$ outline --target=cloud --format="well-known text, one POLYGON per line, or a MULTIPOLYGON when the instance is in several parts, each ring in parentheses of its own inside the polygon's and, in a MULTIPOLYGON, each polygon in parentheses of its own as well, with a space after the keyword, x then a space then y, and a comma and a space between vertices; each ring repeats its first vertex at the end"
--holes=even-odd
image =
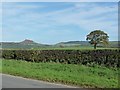
POLYGON ((114 13, 110 15, 108 14, 110 13, 115 12, 117 12, 117 7, 112 8, 110 7, 100 7, 94 6, 93 8, 87 11, 86 11, 82 8, 83 10, 82 11, 78 9, 78 12, 76 9, 76 7, 74 8, 69 9, 61 11, 59 12, 58 10, 55 14, 55 12, 51 14, 52 13, 48 14, 51 15, 56 22, 58 22, 62 24, 75 24, 81 26, 83 26, 80 24, 84 24, 88 25, 92 23, 92 26, 94 26, 98 24, 98 26, 101 22, 101 24, 104 23, 104 25, 109 25, 110 23, 113 24, 117 22, 109 21, 110 20, 106 21, 104 19, 108 18, 109 19, 116 17, 117 20, 117 14, 114 14, 114 13), (75 12, 73 11, 76 10, 77 12, 75 12), (108 15, 109 15, 110 16, 108 17, 107 17, 108 15), (100 15, 102 16, 99 16, 100 15))
POLYGON ((119 0, 111 0, 107 1, 103 0, 1 0, 1 2, 44 2, 42 1, 47 2, 119 2, 119 0))
POLYGON ((85 35, 89 33, 91 31, 95 29, 99 29, 103 30, 109 34, 111 40, 117 40, 117 36, 118 27, 117 23, 118 15, 117 16, 118 8, 117 3, 63 3, 64 8, 62 7, 61 9, 57 10, 58 7, 55 7, 62 4, 60 4, 48 6, 49 3, 39 4, 36 5, 36 3, 16 3, 15 2, 13 7, 12 5, 13 3, 9 3, 4 6, 4 10, 5 10, 3 14, 4 14, 3 21, 4 30, 7 40, 7 35, 10 29, 11 35, 13 32, 16 33, 16 38, 19 32, 23 32, 23 37, 27 37, 36 38, 36 40, 41 41, 45 43, 45 41, 48 42, 53 43, 64 40, 79 40, 80 36, 81 38, 81 40, 85 40, 85 35), (30 35, 25 35, 26 33, 30 35), (52 39, 52 41, 49 40, 52 39), (115 35, 112 34, 114 33, 115 35), (67 8, 66 6, 67 4, 67 8))
POLYGON ((25 3, 21 2, 17 3, 8 2, 4 3, 3 2, 2 8, 3 6, 2 10, 3 8, 3 14, 9 16, 10 17, 14 16, 12 17, 17 16, 30 12, 32 12, 32 10, 41 9, 45 7, 45 6, 33 4, 31 3, 27 4, 25 1, 25 3))

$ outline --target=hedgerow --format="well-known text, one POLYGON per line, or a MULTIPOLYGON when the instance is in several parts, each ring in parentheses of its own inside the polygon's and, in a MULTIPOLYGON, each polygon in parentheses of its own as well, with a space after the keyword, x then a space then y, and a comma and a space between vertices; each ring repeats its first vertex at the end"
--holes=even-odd
POLYGON ((2 58, 9 59, 23 60, 35 62, 54 62, 58 63, 75 64, 92 65, 101 65, 109 67, 119 67, 120 65, 118 61, 119 57, 120 57, 119 52, 119 50, 118 49, 114 50, 110 50, 106 49, 108 50, 2 50, 2 58))

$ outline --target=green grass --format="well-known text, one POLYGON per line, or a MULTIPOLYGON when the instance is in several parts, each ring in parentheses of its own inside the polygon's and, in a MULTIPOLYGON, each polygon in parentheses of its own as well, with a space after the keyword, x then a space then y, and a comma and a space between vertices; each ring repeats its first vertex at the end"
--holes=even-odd
MULTIPOLYGON (((95 50, 94 47, 87 46, 83 46, 81 47, 62 47, 64 48, 56 47, 45 47, 37 48, 25 49, 28 50, 95 50)), ((114 50, 119 48, 109 48, 97 47, 96 51, 97 50, 104 49, 113 49, 114 50)), ((6 49, 9 50, 21 50, 19 49, 6 49)), ((25 50, 24 48, 23 50, 25 50)))
MULTIPOLYGON (((37 48, 33 50, 94 50, 94 48, 92 47, 63 47, 65 48, 53 47, 54 48, 50 47, 51 48, 37 48)), ((106 49, 118 49, 116 48, 101 48, 99 47, 95 50, 106 49)))
POLYGON ((117 88, 118 86, 118 72, 117 68, 115 69, 103 67, 97 66, 93 67, 89 67, 82 65, 65 64, 55 63, 39 63, 29 62, 18 60, 20 61, 14 60, 2 60, 2 73, 10 74, 24 77, 29 78, 37 79, 39 80, 43 80, 51 82, 57 82, 66 84, 75 85, 82 87, 105 88, 117 88))
POLYGON ((2 71, 2 60, 0 60, 0 74, 2 71))

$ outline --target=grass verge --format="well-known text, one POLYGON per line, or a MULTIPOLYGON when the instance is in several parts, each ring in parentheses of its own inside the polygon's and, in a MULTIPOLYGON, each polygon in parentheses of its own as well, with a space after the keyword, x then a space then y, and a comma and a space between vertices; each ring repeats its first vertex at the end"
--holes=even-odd
POLYGON ((118 88, 118 70, 116 69, 109 68, 97 66, 93 67, 89 67, 82 65, 67 64, 53 63, 40 63, 28 62, 20 60, 2 60, 2 64, 1 63, 0 65, 2 65, 2 69, 2 73, 14 75, 20 76, 28 78, 38 79, 39 80, 43 80, 51 82, 57 82, 72 85, 76 85, 82 87, 102 88, 118 88))

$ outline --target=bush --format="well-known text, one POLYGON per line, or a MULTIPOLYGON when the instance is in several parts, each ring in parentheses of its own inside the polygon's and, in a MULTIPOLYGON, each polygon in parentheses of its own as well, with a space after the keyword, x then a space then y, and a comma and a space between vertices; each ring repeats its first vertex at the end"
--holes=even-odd
POLYGON ((35 62, 55 62, 60 63, 75 64, 92 65, 93 65, 93 63, 98 65, 102 65, 110 67, 119 67, 120 64, 118 62, 118 58, 120 57, 119 52, 119 50, 87 50, 83 51, 79 50, 3 50, 2 53, 2 58, 9 59, 14 59, 21 60, 19 59, 23 60, 35 62))

